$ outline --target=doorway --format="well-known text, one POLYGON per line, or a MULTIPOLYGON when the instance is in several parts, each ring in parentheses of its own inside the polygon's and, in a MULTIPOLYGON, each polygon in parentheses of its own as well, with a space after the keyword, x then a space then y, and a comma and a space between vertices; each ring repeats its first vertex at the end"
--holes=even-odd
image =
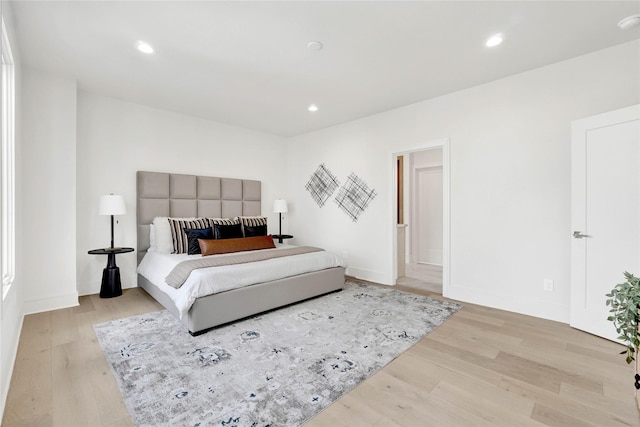
POLYGON ((394 283, 446 295, 448 290, 449 242, 449 147, 447 138, 428 143, 421 147, 393 154, 394 175, 394 235, 395 239, 394 252, 394 283))

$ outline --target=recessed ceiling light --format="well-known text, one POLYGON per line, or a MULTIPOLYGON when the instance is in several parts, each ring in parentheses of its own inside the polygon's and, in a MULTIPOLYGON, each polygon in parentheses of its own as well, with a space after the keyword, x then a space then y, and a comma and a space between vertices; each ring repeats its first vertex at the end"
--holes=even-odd
POLYGON ((495 35, 494 35, 488 39, 487 40, 485 44, 488 47, 494 47, 500 45, 503 41, 503 35, 501 34, 497 34, 495 35))
POLYGON ((323 48, 323 44, 321 42, 317 41, 311 41, 307 44, 307 48, 311 50, 315 50, 317 51, 322 49, 323 48))
POLYGON ((623 29, 624 30, 640 25, 640 14, 635 14, 637 15, 632 15, 627 17, 623 19, 617 24, 619 28, 623 29))
POLYGON ((308 111, 311 112, 317 112, 318 110, 318 106, 315 104, 310 104, 308 107, 308 111))
POLYGON ((149 44, 143 41, 139 41, 137 42, 136 43, 136 47, 139 51, 144 53, 146 54, 150 54, 154 53, 154 48, 149 44))

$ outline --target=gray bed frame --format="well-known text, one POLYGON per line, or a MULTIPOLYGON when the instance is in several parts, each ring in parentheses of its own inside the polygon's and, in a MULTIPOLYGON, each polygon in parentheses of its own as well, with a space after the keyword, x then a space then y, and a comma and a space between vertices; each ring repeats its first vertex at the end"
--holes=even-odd
MULTIPOLYGON (((149 247, 150 224, 156 216, 177 217, 201 217, 232 218, 238 216, 261 216, 261 181, 153 172, 137 171, 137 250, 139 263, 149 247)), ((216 326, 327 293, 343 289, 345 268, 337 267, 245 287, 199 298, 181 320, 192 336, 202 333, 216 326)), ((163 291, 138 274, 138 286, 142 288, 179 319, 179 311, 171 299, 163 291)))

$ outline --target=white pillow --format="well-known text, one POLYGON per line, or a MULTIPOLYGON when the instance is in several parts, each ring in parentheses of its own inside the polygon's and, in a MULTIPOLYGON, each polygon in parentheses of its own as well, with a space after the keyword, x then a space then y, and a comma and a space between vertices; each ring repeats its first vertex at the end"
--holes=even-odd
POLYGON ((152 225, 154 226, 155 235, 156 251, 160 253, 167 253, 169 254, 173 252, 173 242, 168 217, 155 217, 152 225))
MULTIPOLYGON (((152 224, 155 236, 155 252, 171 254, 174 250, 173 245, 173 239, 169 222, 169 217, 155 217, 152 224)), ((181 218, 170 217, 173 219, 180 220, 192 220, 196 219, 195 217, 181 218)))
POLYGON ((150 247, 146 250, 153 252, 157 251, 157 246, 156 242, 155 229, 153 224, 150 224, 150 233, 149 237, 150 241, 150 247))

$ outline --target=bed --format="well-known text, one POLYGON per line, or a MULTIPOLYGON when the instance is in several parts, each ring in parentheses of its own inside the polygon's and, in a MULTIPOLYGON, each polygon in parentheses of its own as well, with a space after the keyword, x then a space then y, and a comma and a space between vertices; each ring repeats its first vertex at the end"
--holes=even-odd
MULTIPOLYGON (((137 176, 137 243, 138 265, 142 262, 150 247, 151 225, 156 217, 203 218, 227 218, 261 216, 261 181, 154 172, 138 171, 137 176)), ((297 274, 289 272, 283 277, 271 278, 267 280, 205 296, 197 296, 186 311, 183 305, 176 303, 175 296, 162 285, 150 274, 138 274, 138 284, 184 324, 189 333, 197 335, 217 326, 266 311, 342 289, 344 285, 344 266, 339 262, 332 266, 297 274)))

